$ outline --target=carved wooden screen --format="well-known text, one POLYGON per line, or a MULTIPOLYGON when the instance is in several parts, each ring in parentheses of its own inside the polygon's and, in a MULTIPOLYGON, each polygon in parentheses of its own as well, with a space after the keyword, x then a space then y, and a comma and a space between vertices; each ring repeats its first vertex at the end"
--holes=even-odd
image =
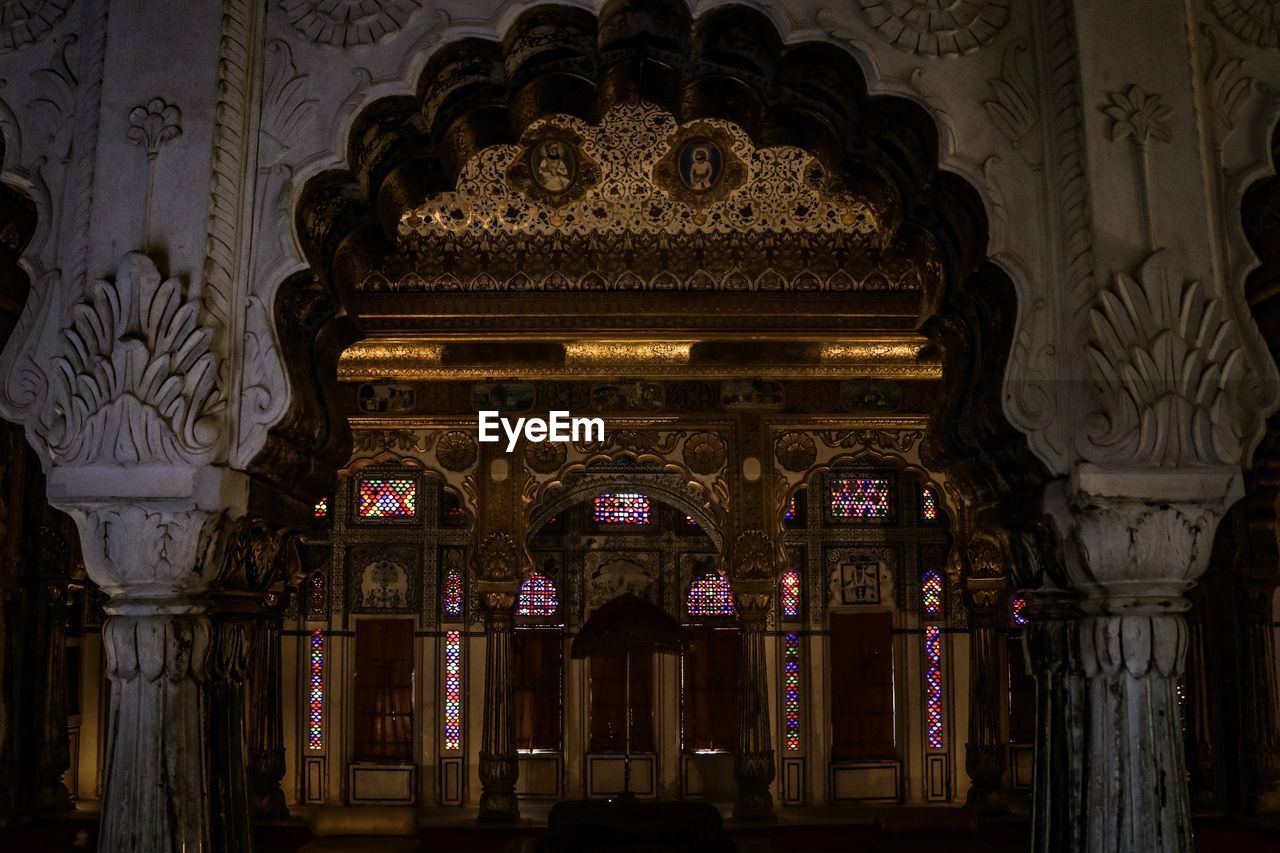
POLYGON ((693 647, 682 656, 682 724, 683 748, 686 752, 731 751, 736 748, 737 726, 737 702, 740 638, 738 630, 720 630, 706 628, 692 631, 693 647))
MULTIPOLYGON (((626 703, 625 681, 625 657, 594 657, 590 661, 590 710, 589 751, 602 753, 623 752, 625 747, 626 703)), ((653 658, 651 654, 633 654, 631 658, 630 689, 631 725, 631 752, 654 752, 653 703, 653 658)))
POLYGON ((414 623, 412 619, 361 619, 356 622, 354 687, 353 756, 356 760, 413 761, 413 727, 414 623))
POLYGON ((561 721, 563 640, 561 630, 522 629, 515 632, 513 654, 516 743, 517 750, 559 751, 562 746, 562 728, 561 721))
POLYGON ((884 760, 896 758, 894 730, 892 614, 885 612, 868 613, 831 613, 830 618, 830 668, 832 735, 832 759, 838 761, 884 760))

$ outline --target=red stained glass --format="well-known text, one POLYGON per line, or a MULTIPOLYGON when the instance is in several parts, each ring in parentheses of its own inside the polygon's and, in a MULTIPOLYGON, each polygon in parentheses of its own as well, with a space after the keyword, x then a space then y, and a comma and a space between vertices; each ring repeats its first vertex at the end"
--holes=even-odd
POLYGON ((922 603, 922 609, 926 615, 935 616, 942 615, 944 603, 943 599, 944 591, 943 582, 940 574, 935 570, 927 570, 924 574, 921 587, 922 603))
POLYGON ((920 499, 920 512, 922 520, 928 522, 938 521, 939 515, 939 511, 937 497, 932 488, 926 486, 921 488, 920 499))
POLYGON ((444 747, 449 750, 461 749, 462 715, 462 635, 460 631, 450 631, 446 633, 444 689, 445 698, 444 747))
POLYGON ((553 579, 535 572, 521 585, 517 613, 523 616, 554 616, 558 608, 558 591, 553 579))
POLYGON ((784 669, 783 676, 784 698, 784 728, 785 746, 787 751, 798 751, 800 747, 801 720, 800 715, 800 643, 798 635, 793 631, 784 636, 784 669))
POLYGON ((942 628, 936 625, 925 626, 925 665, 927 721, 927 738, 930 749, 942 749, 944 745, 943 726, 942 638, 942 628))
POLYGON ((888 479, 843 478, 832 481, 830 507, 832 517, 839 519, 878 519, 888 517, 890 509, 890 483, 888 479))
POLYGON ((328 517, 329 505, 329 501, 328 497, 323 497, 318 500, 314 507, 314 518, 319 519, 325 519, 328 517))
POLYGON ((597 524, 612 524, 645 525, 650 522, 650 502, 647 496, 637 493, 613 493, 598 495, 593 501, 594 519, 597 524))
POLYGON ((325 644, 323 629, 314 629, 311 635, 310 644, 309 676, 308 750, 319 750, 323 748, 323 725, 324 687, 323 680, 325 644))
POLYGON ((1012 621, 1015 626, 1024 626, 1028 624, 1029 620, 1025 612, 1026 603, 1026 599, 1021 597, 1017 597, 1011 600, 1011 617, 1012 621))
POLYGON ((358 514, 360 518, 372 519, 395 518, 413 518, 416 512, 416 481, 412 479, 369 479, 360 481, 358 499, 358 514))
POLYGON ((461 569, 455 565, 450 567, 445 578, 443 596, 443 609, 446 616, 455 618, 462 616, 464 607, 464 582, 462 576, 461 569))
POLYGON ((789 570, 782 575, 781 582, 781 593, 780 600, 783 617, 794 618, 800 616, 801 585, 799 573, 794 570, 789 570))
POLYGON ((715 572, 708 572, 694 580, 689 590, 686 603, 689 616, 731 616, 735 613, 731 586, 725 577, 715 572))

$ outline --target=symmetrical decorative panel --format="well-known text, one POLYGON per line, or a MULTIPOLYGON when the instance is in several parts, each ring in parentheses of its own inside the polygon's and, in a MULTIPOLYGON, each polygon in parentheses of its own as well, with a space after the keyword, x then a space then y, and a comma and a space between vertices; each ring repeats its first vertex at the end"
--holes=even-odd
POLYGON ((648 497, 638 493, 611 493, 597 496, 593 501, 594 519, 597 524, 614 524, 647 525, 651 519, 651 505, 648 497))
POLYGON ((889 516, 891 508, 890 502, 891 486, 890 480, 879 478, 832 478, 830 485, 830 513, 833 518, 841 520, 874 519, 883 519, 889 516))
POLYGON ((800 639, 796 632, 788 632, 784 638, 783 671, 783 685, 784 727, 785 747, 787 751, 798 751, 800 747, 801 728, 800 709, 800 639))
POLYGON ((322 750, 324 745, 324 673, 325 637, 322 629, 317 628, 311 632, 309 650, 308 724, 307 729, 307 746, 309 750, 322 750))
POLYGON ((554 580, 548 576, 535 572, 521 584, 517 612, 520 616, 554 616, 559 608, 559 593, 554 580))
POLYGON ((417 480, 411 479, 370 478, 361 480, 358 485, 357 500, 357 516, 362 519, 410 519, 416 516, 417 494, 417 480))
POLYGON ((448 750, 457 750, 461 748, 462 718, 462 631, 453 630, 446 633, 445 639, 444 662, 444 748, 448 750))
POLYGON ((731 587, 727 579, 717 572, 708 572, 694 579, 690 587, 686 600, 686 605, 689 616, 694 617, 719 616, 732 616, 734 612, 734 605, 731 587))

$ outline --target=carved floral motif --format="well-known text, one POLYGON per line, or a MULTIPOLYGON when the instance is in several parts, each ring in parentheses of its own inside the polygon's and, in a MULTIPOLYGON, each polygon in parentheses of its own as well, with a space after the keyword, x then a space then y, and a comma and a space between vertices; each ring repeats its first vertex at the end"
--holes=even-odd
POLYGON ((535 472, 543 474, 550 473, 558 469, 566 460, 567 452, 563 443, 547 441, 541 442, 528 442, 525 447, 525 461, 529 468, 535 472))
POLYGON ((780 435, 775 441, 775 454, 779 463, 786 470, 795 472, 804 470, 814 463, 816 456, 816 444, 810 436, 802 432, 790 432, 780 435))
POLYGON ((1112 142, 1130 138, 1138 145, 1145 145, 1152 139, 1167 142, 1172 138, 1168 122, 1172 110, 1160 94, 1147 92, 1136 84, 1123 91, 1109 92, 1108 102, 1100 108, 1111 120, 1109 134, 1112 142))
POLYGON ((475 552, 475 575, 479 581, 504 581, 517 579, 520 569, 519 549, 510 535, 503 530, 488 534, 480 543, 475 552))
POLYGON ((75 0, 3 0, 0 4, 0 53, 33 45, 43 38, 62 18, 75 0))
POLYGON ((708 475, 715 473, 724 465, 727 451, 725 443, 719 436, 709 432, 699 432, 690 437, 684 445, 684 458, 691 471, 697 474, 708 475))
POLYGON ((478 450, 475 441, 468 433, 458 430, 448 431, 441 436, 436 445, 436 456, 442 466, 447 470, 455 472, 466 470, 476 461, 478 450))
POLYGON ((342 47, 372 44, 402 28, 413 13, 422 8, 422 0, 280 0, 279 6, 293 27, 312 42, 342 47))
POLYGON ((164 279, 147 256, 133 252, 125 257, 115 281, 98 280, 87 301, 73 308, 73 321, 63 333, 62 353, 53 359, 52 423, 48 435, 52 453, 60 464, 115 463, 119 464, 196 462, 209 459, 217 437, 217 417, 225 405, 215 386, 219 360, 209 347, 213 331, 199 324, 199 301, 185 297, 185 288, 177 278, 164 279))
MULTIPOLYGON (((938 0, 857 0, 867 22, 896 48, 925 57, 953 57, 968 54, 991 42, 1008 21, 1009 0, 951 0, 945 3, 938 0)), ((830 30, 833 25, 822 19, 830 14, 825 11, 818 18, 830 30)))
POLYGON ((1242 40, 1255 46, 1275 49, 1280 47, 1280 3, 1275 0, 1213 0, 1212 7, 1222 25, 1242 40))
POLYGON ((1001 76, 987 81, 993 92, 993 98, 983 103, 993 123, 1010 142, 1015 149, 1019 149, 1035 128, 1040 118, 1031 74, 1024 61, 1027 48, 1025 42, 1016 41, 1006 50, 1001 66, 1001 76))
POLYGON ((182 135, 180 108, 158 97, 152 99, 145 104, 134 107, 129 114, 129 123, 128 138, 145 149, 149 159, 154 159, 162 147, 182 135))
POLYGON ((776 576, 778 563, 777 547, 768 535, 757 529, 751 529, 742 532, 735 541, 733 547, 733 579, 738 580, 752 580, 771 579, 776 576))
POLYGON ((1239 464, 1241 449, 1240 428, 1230 409, 1229 387, 1242 379, 1244 360, 1232 322, 1226 318, 1220 300, 1208 298, 1201 282, 1184 281, 1171 253, 1162 250, 1150 255, 1133 277, 1118 272, 1112 289, 1101 292, 1089 318, 1093 341, 1088 350, 1095 380, 1104 398, 1104 426, 1091 436, 1096 446, 1128 463, 1144 465, 1239 464))

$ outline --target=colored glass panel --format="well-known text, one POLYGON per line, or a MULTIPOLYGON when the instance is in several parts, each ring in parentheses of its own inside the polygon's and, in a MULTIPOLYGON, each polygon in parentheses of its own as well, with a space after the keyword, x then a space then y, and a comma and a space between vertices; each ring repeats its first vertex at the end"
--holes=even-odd
POLYGON ((789 498, 787 507, 784 513, 784 521, 790 523, 795 522, 797 514, 796 498, 794 495, 789 498))
POLYGON ((1011 617, 1012 623, 1016 626, 1024 626, 1028 624, 1029 620, 1025 612, 1026 603, 1026 599, 1021 597, 1017 597, 1011 600, 1011 617))
POLYGON ((460 566, 454 565, 449 568, 445 578, 443 594, 443 610, 445 615, 449 617, 462 617, 464 606, 464 582, 460 566))
POLYGON ((798 751, 800 747, 800 641, 796 632, 788 632, 784 639, 784 670, 783 674, 784 700, 784 728, 785 746, 787 751, 798 751))
POLYGON ((308 748, 312 750, 319 750, 323 748, 323 724, 324 688, 323 680, 325 644, 323 629, 314 629, 311 635, 310 646, 309 673, 308 748))
POLYGON ((462 634, 459 630, 446 632, 444 686, 445 702, 444 743, 445 749, 456 750, 461 748, 462 716, 462 634))
POLYGON ((939 511, 937 497, 932 488, 926 486, 921 488, 920 501, 920 512, 922 520, 928 522, 937 521, 939 517, 939 511))
POLYGON ((555 614, 558 608, 558 591, 553 579, 544 575, 535 572, 521 585, 517 613, 523 616, 551 616, 555 614))
POLYGON ((358 499, 358 514, 360 518, 373 519, 396 518, 413 518, 416 511, 416 481, 412 479, 369 479, 360 481, 358 499))
POLYGON ((650 523, 650 502, 647 496, 637 493, 608 493, 597 496, 594 500, 594 519, 597 524, 611 524, 644 525, 650 523))
POLYGON ((709 572, 695 579, 691 585, 686 602, 689 616, 733 616, 734 608, 731 586, 725 577, 715 572, 709 572))
POLYGON ((686 515, 687 526, 693 527, 697 527, 698 525, 697 521, 691 516, 686 515))
POLYGON ((782 613, 784 617, 796 618, 800 615, 801 586, 799 573, 794 570, 789 570, 783 574, 781 581, 781 594, 780 598, 782 613))
POLYGON ((879 519, 888 517, 890 510, 890 482, 886 479, 852 478, 834 479, 831 484, 830 509, 833 518, 842 519, 879 519))
POLYGON ((921 587, 922 603, 922 609, 926 615, 938 616, 943 614, 943 600, 944 590, 941 575, 935 570, 927 570, 924 574, 921 587))
POLYGON ((325 519, 328 517, 329 501, 328 497, 323 497, 318 500, 314 507, 314 518, 319 519, 325 519))
POLYGON ((309 579, 307 605, 308 615, 312 617, 323 617, 327 609, 326 604, 325 569, 321 568, 312 573, 309 579))
POLYGON ((933 749, 942 749, 944 745, 943 726, 942 638, 942 628, 936 625, 925 626, 925 665, 927 721, 927 738, 929 747, 933 749))

